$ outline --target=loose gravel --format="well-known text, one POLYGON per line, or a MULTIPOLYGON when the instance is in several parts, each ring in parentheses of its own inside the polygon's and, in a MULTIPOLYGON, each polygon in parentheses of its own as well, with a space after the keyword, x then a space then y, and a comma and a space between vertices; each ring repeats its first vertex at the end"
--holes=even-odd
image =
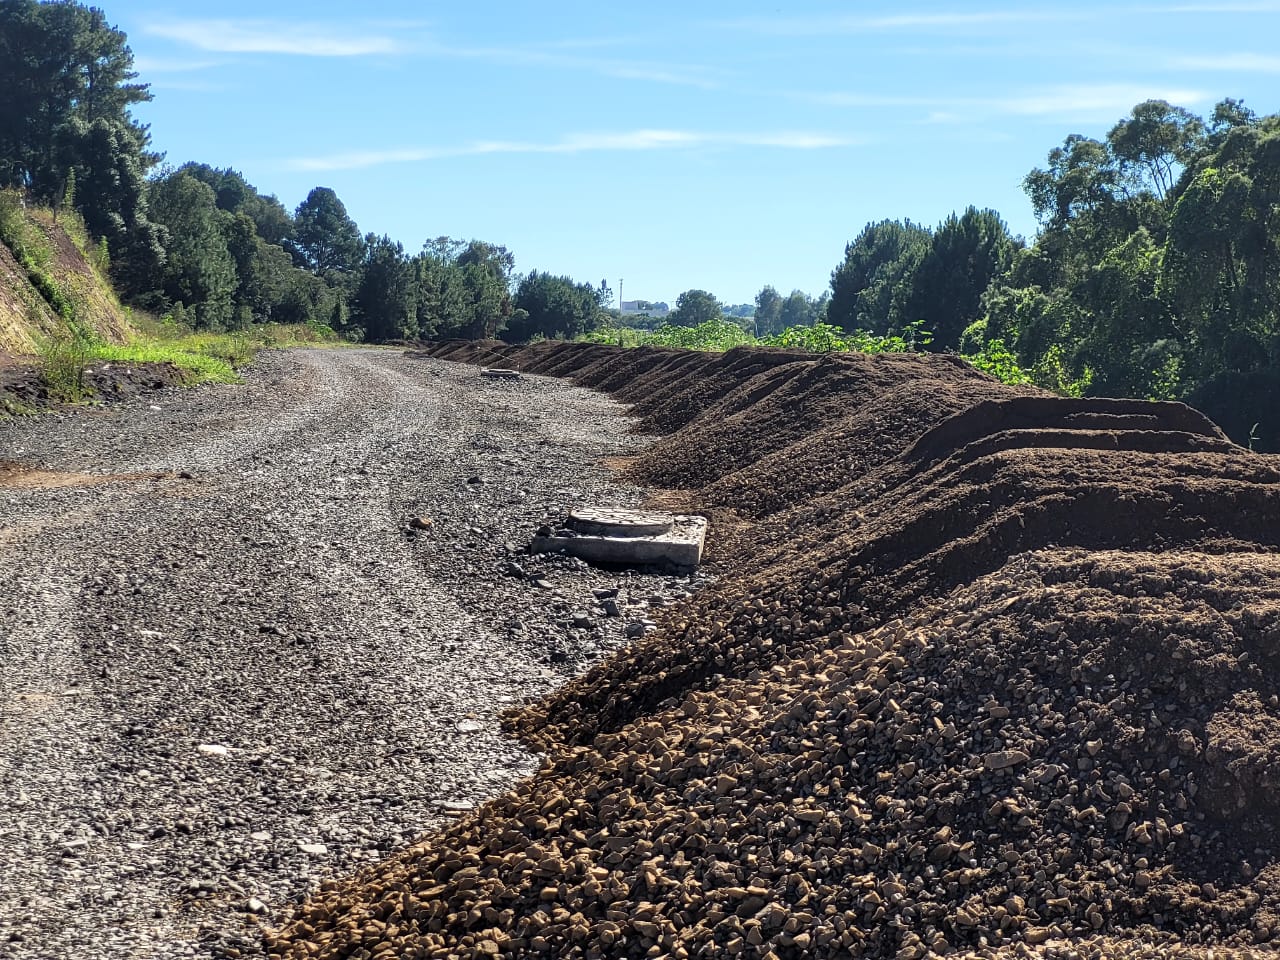
POLYGON ((648 626, 652 610, 688 596, 703 578, 600 571, 568 558, 523 555, 520 548, 540 522, 579 502, 636 506, 644 491, 616 484, 599 464, 603 457, 632 454, 645 440, 627 433, 616 402, 558 380, 484 381, 472 367, 378 351, 310 350, 260 356, 243 386, 164 391, 99 410, 0 423, 0 810, 0 957, 229 957, 261 955, 261 925, 279 925, 320 883, 399 850, 535 771, 540 760, 499 731, 501 712, 545 693, 648 626))

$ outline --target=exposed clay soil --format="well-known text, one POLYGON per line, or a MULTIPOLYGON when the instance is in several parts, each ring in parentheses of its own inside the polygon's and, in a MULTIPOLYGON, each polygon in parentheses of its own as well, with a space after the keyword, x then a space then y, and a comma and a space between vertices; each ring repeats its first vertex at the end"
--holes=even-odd
POLYGON ((1280 458, 1250 454, 1181 404, 1065 400, 1007 388, 944 357, 815 358, 778 351, 736 350, 723 355, 550 343, 523 348, 452 341, 429 348, 438 357, 573 378, 633 404, 640 428, 666 434, 623 468, 713 515, 721 580, 662 616, 660 629, 509 721, 513 729, 550 752, 541 773, 446 832, 314 897, 269 943, 277 957, 921 957, 930 955, 1207 956, 1209 947, 1269 952, 1280 918, 1280 458))

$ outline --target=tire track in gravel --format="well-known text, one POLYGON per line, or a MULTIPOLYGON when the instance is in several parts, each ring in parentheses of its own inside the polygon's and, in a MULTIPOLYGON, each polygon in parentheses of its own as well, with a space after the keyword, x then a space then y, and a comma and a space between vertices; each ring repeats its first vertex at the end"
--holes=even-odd
POLYGON ((479 379, 471 368, 368 350, 312 350, 261 358, 246 386, 167 393, 91 415, 0 425, 0 457, 53 472, 148 475, 143 479, 0 492, 0 795, 0 808, 13 813, 0 827, 0 957, 252 956, 260 952, 257 931, 318 883, 399 849, 455 809, 475 804, 535 769, 537 760, 498 732, 498 715, 507 705, 545 692, 622 636, 622 618, 585 630, 569 629, 572 611, 589 608, 592 588, 621 587, 632 618, 646 615, 645 597, 679 596, 689 581, 590 570, 560 559, 513 558, 506 542, 522 539, 548 510, 578 499, 635 504, 639 490, 612 487, 598 460, 634 450, 612 401, 549 379, 497 384, 479 379), (501 574, 511 559, 538 568, 550 591, 501 574), (403 519, 424 513, 435 521, 430 535, 408 536, 403 519))

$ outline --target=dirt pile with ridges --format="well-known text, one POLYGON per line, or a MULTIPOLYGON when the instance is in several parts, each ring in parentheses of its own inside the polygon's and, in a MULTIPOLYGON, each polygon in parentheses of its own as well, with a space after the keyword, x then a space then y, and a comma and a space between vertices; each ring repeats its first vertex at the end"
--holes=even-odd
POLYGON ((643 475, 668 450, 668 474, 724 510, 739 489, 770 488, 745 503, 737 564, 712 588, 666 613, 661 629, 513 719, 513 727, 551 753, 540 775, 447 832, 349 882, 330 885, 270 942, 278 957, 427 956, 917 957, 954 952, 1101 956, 1264 945, 1280 934, 1280 774, 1280 461, 1233 447, 1209 421, 1179 404, 1064 400, 1013 391, 937 358, 804 359, 776 351, 691 359, 684 353, 545 344, 502 354, 507 365, 594 378, 620 395, 664 394, 673 409, 650 405, 644 423, 671 429, 634 467, 643 475), (715 393, 680 382, 704 371, 718 383, 715 393))

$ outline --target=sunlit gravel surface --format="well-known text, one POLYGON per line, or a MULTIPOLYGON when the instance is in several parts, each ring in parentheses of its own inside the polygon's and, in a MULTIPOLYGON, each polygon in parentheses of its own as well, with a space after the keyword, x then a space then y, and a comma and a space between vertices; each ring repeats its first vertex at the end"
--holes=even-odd
POLYGON ((637 448, 620 408, 607 398, 549 379, 484 381, 476 368, 379 351, 334 348, 263 355, 240 386, 161 392, 112 408, 0 422, 0 958, 147 958, 260 956, 259 932, 326 877, 351 873, 533 771, 538 759, 499 732, 498 717, 511 704, 540 695, 614 646, 655 608, 697 586, 687 578, 600 572, 561 558, 529 558, 517 552, 544 516, 578 503, 637 504, 642 492, 613 483, 599 461, 637 448), (594 593, 618 588, 616 616, 609 616, 594 593), (413 516, 430 520, 428 531, 407 530, 413 516))

